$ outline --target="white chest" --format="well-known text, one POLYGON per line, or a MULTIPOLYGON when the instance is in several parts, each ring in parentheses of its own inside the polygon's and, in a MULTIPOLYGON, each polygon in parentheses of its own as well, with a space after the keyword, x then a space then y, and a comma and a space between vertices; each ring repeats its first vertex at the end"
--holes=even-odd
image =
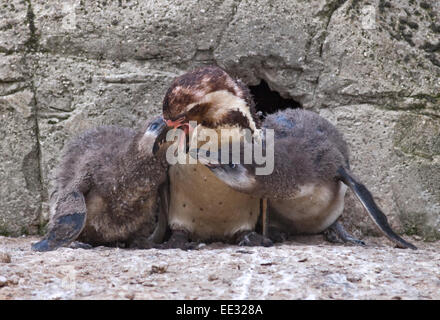
POLYGON ((279 215, 285 220, 289 220, 289 225, 287 228, 290 232, 300 234, 312 234, 322 232, 332 224, 342 214, 344 207, 344 198, 347 186, 341 182, 329 182, 322 184, 311 184, 303 186, 295 197, 290 199, 276 200, 269 200, 269 206, 270 214, 275 216, 279 215))

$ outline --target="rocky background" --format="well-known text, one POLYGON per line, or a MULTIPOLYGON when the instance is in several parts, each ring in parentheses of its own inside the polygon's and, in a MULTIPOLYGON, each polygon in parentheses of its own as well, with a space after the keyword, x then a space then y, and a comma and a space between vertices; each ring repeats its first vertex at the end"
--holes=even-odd
MULTIPOLYGON (((101 124, 117 124, 134 128, 151 115, 160 113, 164 92, 174 77, 200 65, 217 64, 254 87, 264 80, 272 90, 327 118, 343 132, 350 146, 353 170, 371 190, 393 226, 400 232, 428 240, 440 239, 440 2, 433 0, 400 0, 396 1, 338 0, 291 1, 271 0, 178 1, 90 0, 49 1, 39 0, 7 0, 0 3, 0 235, 34 234, 43 231, 48 217, 47 202, 51 179, 65 141, 88 128, 101 124)), ((377 232, 360 205, 350 193, 346 201, 345 223, 358 237, 377 232)))

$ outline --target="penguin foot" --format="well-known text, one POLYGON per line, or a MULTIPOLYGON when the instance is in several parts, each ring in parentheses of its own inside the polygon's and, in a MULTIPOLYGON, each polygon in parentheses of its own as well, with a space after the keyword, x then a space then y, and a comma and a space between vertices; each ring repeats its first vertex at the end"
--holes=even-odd
POLYGON ((131 241, 128 246, 131 249, 150 249, 155 248, 157 244, 155 243, 147 237, 137 237, 131 241))
POLYGON ((342 243, 340 242, 353 244, 355 245, 366 246, 366 243, 363 241, 355 238, 349 234, 339 222, 335 222, 327 229, 323 232, 325 238, 328 242, 335 243, 342 243))
POLYGON ((69 245, 69 248, 74 249, 86 249, 86 250, 94 248, 93 247, 93 246, 89 244, 78 241, 75 241, 69 245))
POLYGON ((169 240, 162 244, 154 245, 154 248, 161 249, 175 249, 188 250, 192 250, 197 248, 198 244, 197 242, 190 242, 188 233, 185 231, 180 230, 177 230, 173 231, 171 236, 169 240))
POLYGON ((270 239, 275 243, 280 243, 288 240, 288 234, 282 231, 281 231, 277 228, 270 228, 268 234, 270 239))
POLYGON ((240 246, 261 246, 268 247, 273 246, 273 244, 272 240, 257 233, 253 231, 246 231, 244 232, 239 234, 236 239, 236 243, 240 246))

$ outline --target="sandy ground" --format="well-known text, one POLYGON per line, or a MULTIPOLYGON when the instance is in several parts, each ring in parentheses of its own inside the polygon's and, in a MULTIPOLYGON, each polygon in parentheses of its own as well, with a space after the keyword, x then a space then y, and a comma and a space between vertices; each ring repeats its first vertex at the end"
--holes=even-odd
POLYGON ((43 253, 31 252, 30 245, 38 239, 34 237, 8 238, 0 236, 0 299, 440 299, 440 242, 425 243, 411 239, 420 249, 416 251, 396 249, 386 239, 374 238, 363 239, 369 244, 366 248, 324 242, 320 236, 298 239, 268 248, 253 248, 216 244, 208 245, 193 251, 169 250, 134 250, 100 247, 88 250, 63 248, 53 252, 43 253))

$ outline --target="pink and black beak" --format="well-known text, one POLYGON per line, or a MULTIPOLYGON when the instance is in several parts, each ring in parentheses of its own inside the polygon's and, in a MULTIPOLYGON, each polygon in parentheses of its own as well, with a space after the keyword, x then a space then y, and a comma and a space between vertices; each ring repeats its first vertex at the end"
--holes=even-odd
POLYGON ((183 127, 183 129, 187 134, 187 129, 189 126, 188 121, 187 123, 186 117, 182 116, 176 120, 165 120, 166 123, 169 128, 176 129, 183 127))
POLYGON ((186 141, 186 137, 190 135, 192 131, 192 130, 186 117, 187 116, 182 116, 178 118, 176 119, 178 120, 165 120, 166 124, 167 124, 168 128, 177 130, 178 129, 182 130, 184 134, 182 134, 179 138, 179 147, 183 147, 184 146, 186 141))

